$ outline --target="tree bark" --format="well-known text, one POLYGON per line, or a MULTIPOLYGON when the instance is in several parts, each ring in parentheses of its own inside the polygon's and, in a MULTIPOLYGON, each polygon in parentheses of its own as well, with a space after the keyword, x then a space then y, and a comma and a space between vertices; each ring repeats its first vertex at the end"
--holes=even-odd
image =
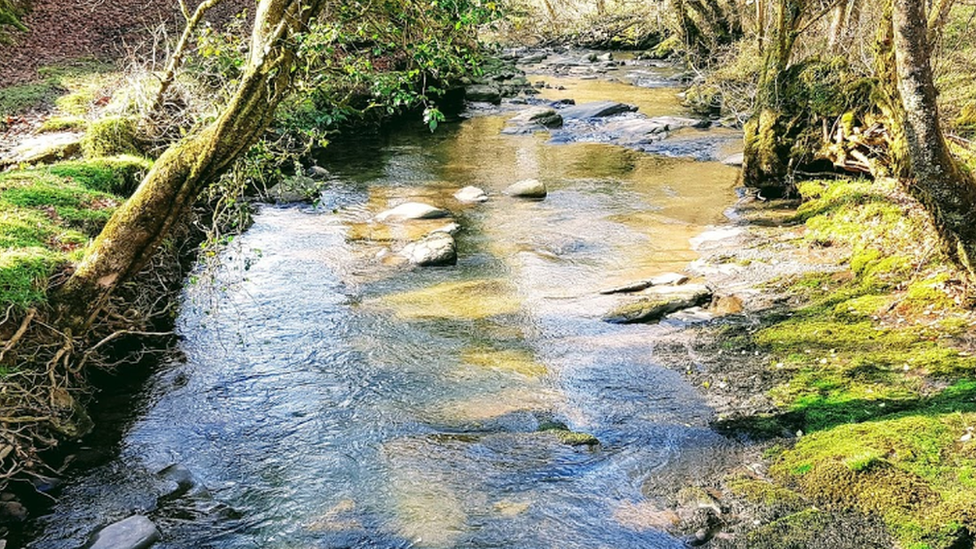
POLYGON ((53 293, 52 300, 62 325, 77 334, 87 329, 116 287, 143 268, 177 222, 185 216, 202 190, 224 172, 236 158, 250 147, 270 124, 275 108, 289 90, 295 55, 293 37, 306 28, 308 23, 323 7, 325 0, 261 0, 257 8, 248 57, 238 89, 220 116, 202 131, 178 142, 163 153, 131 198, 116 211, 67 282, 53 293))
POLYGON ((879 48, 879 77, 885 92, 884 111, 888 115, 892 144, 892 155, 897 174, 905 181, 908 190, 930 213, 948 253, 973 275, 976 271, 976 182, 971 175, 964 171, 953 157, 940 127, 937 100, 930 59, 929 24, 920 0, 891 0, 883 20, 879 48))
POLYGON ((795 41, 804 10, 804 0, 779 0, 772 40, 767 42, 763 55, 763 68, 757 87, 755 114, 744 126, 743 179, 747 185, 762 188, 784 187, 783 180, 788 172, 788 160, 790 145, 785 138, 785 126, 781 121, 780 95, 781 79, 789 66, 795 41))

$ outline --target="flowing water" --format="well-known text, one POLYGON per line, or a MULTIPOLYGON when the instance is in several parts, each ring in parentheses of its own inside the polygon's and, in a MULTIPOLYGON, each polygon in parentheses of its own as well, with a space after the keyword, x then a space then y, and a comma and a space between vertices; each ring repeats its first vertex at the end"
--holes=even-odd
MULTIPOLYGON (((398 547, 573 548, 683 547, 641 513, 662 487, 692 481, 720 465, 729 443, 707 427, 713 413, 680 374, 655 364, 654 338, 675 324, 620 326, 599 319, 620 297, 599 295, 600 288, 682 268, 695 257, 687 242, 707 225, 721 222, 731 199, 737 170, 717 163, 647 154, 600 143, 550 144, 546 135, 506 136, 499 133, 511 113, 489 111, 434 132, 399 131, 381 140, 330 149, 324 163, 332 175, 317 205, 260 207, 253 226, 226 251, 214 277, 188 284, 178 322, 183 359, 161 367, 145 385, 113 457, 70 480, 31 548, 78 548, 95 527, 138 513, 149 514, 165 535, 160 548, 394 548, 398 547), (450 208, 460 226, 458 266, 414 269, 395 264, 382 252, 445 222, 441 220, 385 225, 369 222, 378 212, 409 199, 450 208), (210 492, 159 502, 154 473, 173 463, 184 464, 210 492), (551 193, 543 202, 520 201, 500 194, 508 184, 527 177, 545 180, 551 193), (540 428, 557 422, 600 439, 597 447, 569 445, 540 428), (465 185, 481 186, 492 196, 485 204, 460 205, 451 194, 465 185)), ((636 101, 650 114, 678 113, 674 90, 565 79, 567 97, 636 101)))

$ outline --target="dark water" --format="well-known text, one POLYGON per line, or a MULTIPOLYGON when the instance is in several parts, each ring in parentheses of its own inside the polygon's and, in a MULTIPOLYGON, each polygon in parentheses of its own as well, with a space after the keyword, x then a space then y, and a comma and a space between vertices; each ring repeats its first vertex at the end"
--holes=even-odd
MULTIPOLYGON (((684 267, 694 257, 687 240, 721 218, 731 199, 736 171, 723 165, 647 154, 603 144, 549 145, 545 136, 508 136, 499 134, 508 113, 475 117, 431 135, 407 131, 373 142, 332 150, 325 165, 333 175, 316 206, 262 207, 252 228, 227 250, 217 271, 188 285, 178 323, 185 359, 162 367, 148 383, 114 458, 68 482, 52 515, 41 520, 35 549, 75 548, 97 527, 136 513, 149 514, 165 535, 160 548, 385 548, 408 547, 569 548, 682 547, 642 515, 657 487, 690 482, 719 466, 729 443, 708 428, 712 412, 680 375, 655 364, 654 340, 675 326, 616 326, 599 320, 617 298, 597 294, 600 288, 684 267), (383 252, 446 222, 442 220, 386 225, 369 222, 376 213, 407 200, 429 202, 452 210, 461 227, 457 267, 408 269, 383 252), (173 463, 183 464, 208 487, 212 497, 189 497, 157 503, 159 487, 152 474, 173 463), (533 177, 547 182, 551 194, 543 202, 522 202, 499 194, 508 184, 533 177), (598 448, 568 446, 537 428, 553 421, 598 437, 598 448), (465 185, 480 185, 492 195, 488 203, 472 206, 457 204, 451 194, 465 185)), ((642 90, 623 84, 569 81, 564 95, 624 100, 641 93, 642 108, 676 113, 672 90, 642 90)))

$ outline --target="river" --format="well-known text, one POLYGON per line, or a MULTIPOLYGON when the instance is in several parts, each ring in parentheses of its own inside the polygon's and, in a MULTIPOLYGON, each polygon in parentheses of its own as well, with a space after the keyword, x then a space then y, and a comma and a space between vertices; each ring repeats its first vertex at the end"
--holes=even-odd
MULTIPOLYGON (((49 516, 39 519, 33 549, 76 549, 99 526, 138 513, 148 515, 164 534, 158 548, 577 548, 684 547, 683 543, 641 517, 660 487, 688 483, 722 465, 733 444, 708 427, 714 413, 682 375, 655 363, 655 337, 680 327, 677 320, 655 325, 613 325, 600 319, 619 297, 598 294, 605 287, 683 268, 696 257, 688 240, 710 225, 723 223, 738 170, 716 162, 637 150, 602 142, 552 142, 547 134, 507 135, 500 132, 519 105, 477 109, 460 123, 444 125, 432 134, 416 127, 329 149, 321 164, 331 174, 316 205, 261 206, 250 229, 226 249, 211 276, 194 275, 185 291, 177 323, 182 357, 158 368, 123 414, 125 427, 110 457, 70 476, 49 516), (407 200, 449 208, 460 227, 456 267, 407 268, 383 251, 429 230, 444 220, 384 225, 371 221, 377 213, 407 200), (194 495, 160 500, 155 473, 175 462, 186 467, 207 488, 194 495), (509 184, 528 177, 545 181, 550 192, 544 201, 523 201, 500 193, 509 184), (561 426, 597 437, 599 446, 569 445, 546 427, 561 426), (461 205, 451 195, 468 184, 486 189, 491 199, 483 204, 461 205)), ((619 83, 548 75, 529 78, 550 83, 542 98, 628 101, 650 116, 681 113, 673 86, 638 87, 632 66, 618 69, 619 83)), ((656 75, 654 67, 641 66, 642 76, 656 75)))

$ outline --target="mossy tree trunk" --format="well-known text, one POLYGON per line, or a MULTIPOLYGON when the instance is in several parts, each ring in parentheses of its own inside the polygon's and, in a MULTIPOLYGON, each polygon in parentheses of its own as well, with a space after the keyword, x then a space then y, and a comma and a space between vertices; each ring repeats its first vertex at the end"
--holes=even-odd
POLYGON ((296 53, 294 38, 323 7, 324 0, 261 0, 257 8, 248 57, 238 88, 222 114, 205 129, 176 143, 163 153, 131 198, 118 209, 94 242, 72 276, 52 297, 61 324, 77 334, 88 327, 118 285, 142 269, 171 230, 187 213, 205 186, 216 179, 264 132, 271 121, 276 107, 289 90, 296 53))
POLYGON ((741 21, 737 10, 728 8, 717 0, 672 0, 669 8, 676 20, 676 33, 690 55, 705 58, 720 46, 729 44, 742 35, 741 21))
POLYGON ((790 144, 786 138, 787 125, 783 119, 780 104, 781 79, 789 66, 794 44, 805 5, 804 0, 779 0, 775 26, 770 37, 766 40, 763 55, 763 69, 758 83, 754 114, 744 127, 744 145, 743 178, 747 185, 762 188, 783 186, 788 172, 790 144))
POLYGON ((907 189, 930 213, 948 252, 972 274, 976 273, 976 182, 970 174, 962 169, 952 155, 939 124, 937 97, 931 65, 931 31, 922 2, 918 0, 888 0, 879 33, 877 64, 883 111, 887 115, 891 154, 895 173, 905 182, 907 189))

